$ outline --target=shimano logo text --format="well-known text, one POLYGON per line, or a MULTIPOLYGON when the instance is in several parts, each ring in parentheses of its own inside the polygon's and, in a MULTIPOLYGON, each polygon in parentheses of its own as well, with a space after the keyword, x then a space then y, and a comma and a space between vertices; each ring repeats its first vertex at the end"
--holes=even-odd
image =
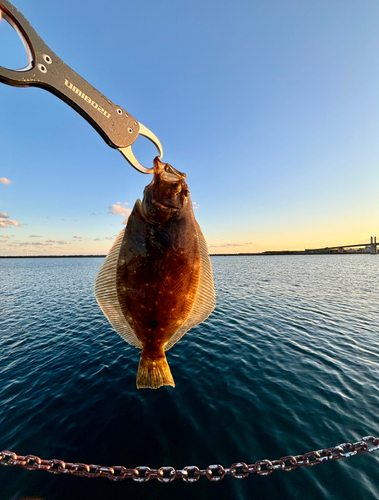
POLYGON ((100 106, 88 96, 81 91, 70 82, 66 79, 65 80, 65 85, 83 99, 102 114, 106 117, 108 118, 111 116, 110 113, 106 112, 105 109, 100 106))

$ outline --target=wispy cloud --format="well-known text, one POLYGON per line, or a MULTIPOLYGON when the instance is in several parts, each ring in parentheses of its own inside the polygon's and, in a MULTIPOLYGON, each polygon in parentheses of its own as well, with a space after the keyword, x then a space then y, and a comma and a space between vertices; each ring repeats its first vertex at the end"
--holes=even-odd
POLYGON ((227 243, 219 245, 209 245, 209 248, 221 248, 236 247, 247 246, 252 244, 252 242, 250 242, 241 244, 235 243, 227 243))
POLYGON ((4 177, 3 177, 1 178, 0 179, 0 184, 11 184, 12 182, 12 181, 4 177))
POLYGON ((20 226, 20 223, 15 220, 13 220, 9 219, 9 215, 8 214, 4 212, 0 212, 0 228, 4 228, 10 226, 20 226))
POLYGON ((17 243, 14 243, 10 246, 15 247, 34 246, 51 246, 51 243, 43 242, 21 242, 17 243))
POLYGON ((130 204, 127 202, 118 202, 108 207, 108 208, 112 211, 107 213, 113 214, 126 216, 130 214, 132 210, 125 207, 130 204))
POLYGON ((0 238, 7 239, 9 239, 9 236, 7 235, 0 235, 0 238))
POLYGON ((33 242, 20 242, 18 241, 11 244, 10 246, 15 247, 26 247, 24 246, 33 247, 50 247, 54 245, 54 244, 61 245, 70 245, 71 243, 62 240, 58 241, 49 239, 51 240, 47 240, 40 242, 37 241, 33 242))
POLYGON ((82 236, 73 236, 74 239, 82 239, 82 236))
POLYGON ((43 236, 41 235, 29 235, 29 237, 34 238, 39 238, 43 236))
POLYGON ((10 226, 20 226, 19 222, 15 221, 16 220, 11 220, 7 218, 0 217, 0 228, 4 228, 10 226))
POLYGON ((197 209, 201 206, 196 203, 197 202, 192 202, 194 210, 195 209, 197 209))

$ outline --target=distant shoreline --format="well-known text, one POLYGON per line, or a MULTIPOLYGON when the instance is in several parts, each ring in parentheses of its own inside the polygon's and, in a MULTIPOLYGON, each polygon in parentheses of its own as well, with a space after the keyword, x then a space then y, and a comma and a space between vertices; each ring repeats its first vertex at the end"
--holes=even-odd
MULTIPOLYGON (((367 252, 318 252, 296 251, 266 251, 268 252, 254 253, 246 253, 224 254, 208 254, 212 257, 239 256, 267 256, 290 255, 372 255, 367 252)), ((0 254, 0 259, 17 259, 24 258, 28 259, 33 258, 104 258, 108 255, 82 255, 32 255, 24 256, 26 255, 14 256, 1 256, 0 254)))

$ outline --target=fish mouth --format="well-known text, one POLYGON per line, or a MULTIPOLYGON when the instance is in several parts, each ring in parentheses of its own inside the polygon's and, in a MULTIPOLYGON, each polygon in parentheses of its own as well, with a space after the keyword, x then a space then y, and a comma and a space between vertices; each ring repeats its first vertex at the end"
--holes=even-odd
POLYGON ((160 157, 156 157, 153 162, 154 170, 154 176, 159 176, 163 177, 167 181, 172 182, 176 181, 185 180, 187 175, 181 172, 180 172, 170 165, 171 164, 161 162, 159 158, 160 157))

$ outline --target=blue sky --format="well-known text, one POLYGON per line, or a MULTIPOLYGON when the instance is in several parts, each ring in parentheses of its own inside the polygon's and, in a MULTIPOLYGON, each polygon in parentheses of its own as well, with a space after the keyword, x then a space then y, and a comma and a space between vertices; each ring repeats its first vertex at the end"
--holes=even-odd
MULTIPOLYGON (((212 253, 231 253, 304 248, 366 242, 372 234, 379 236, 379 29, 379 3, 375 0, 314 0, 214 0, 108 1, 67 0, 63 2, 14 0, 15 4, 50 47, 64 61, 112 101, 119 104, 158 136, 164 148, 164 160, 186 174, 196 215, 212 253)), ((0 83, 0 255, 75 254, 107 253, 127 214, 151 178, 135 171, 117 151, 110 148, 82 117, 50 93, 37 88, 14 88, 0 83)), ((0 24, 0 66, 21 67, 26 61, 21 42, 3 20, 0 24)), ((156 148, 140 138, 133 148, 139 160, 150 167, 156 148)))

